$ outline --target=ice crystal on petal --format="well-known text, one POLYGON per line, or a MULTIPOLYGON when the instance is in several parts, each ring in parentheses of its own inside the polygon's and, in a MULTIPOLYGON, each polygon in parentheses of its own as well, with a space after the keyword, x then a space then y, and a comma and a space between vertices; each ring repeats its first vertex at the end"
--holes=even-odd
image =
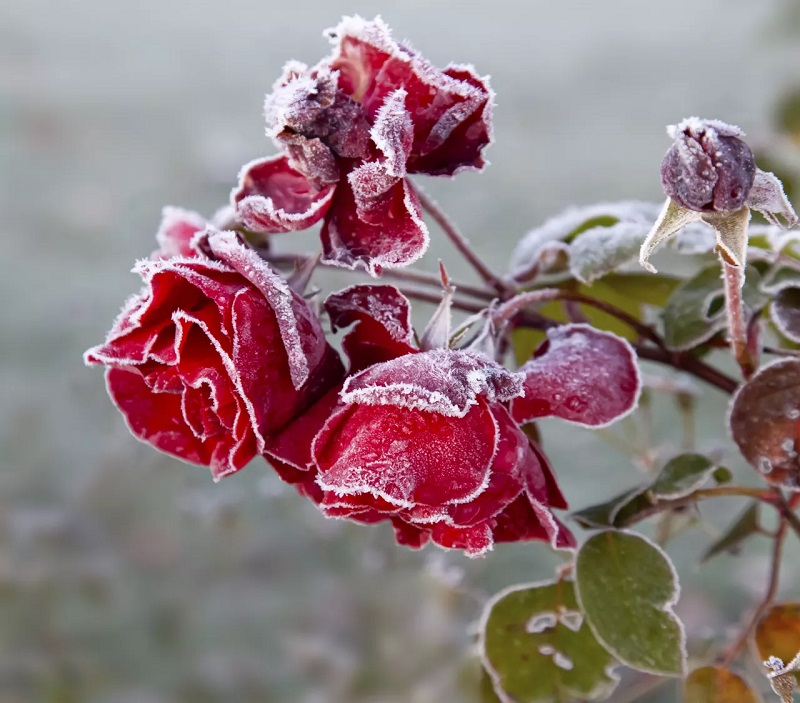
POLYGON ((522 375, 510 372, 483 355, 465 351, 431 350, 426 352, 404 356, 366 369, 346 381, 341 394, 342 402, 375 405, 388 405, 431 412, 453 417, 464 417, 477 402, 479 395, 491 400, 506 401, 522 394, 522 375))
POLYGON ((608 425, 632 411, 638 402, 641 385, 635 353, 627 342, 613 334, 597 330, 587 325, 580 324, 565 326, 548 331, 548 339, 537 351, 533 358, 521 367, 520 371, 525 374, 525 396, 512 401, 511 414, 519 422, 526 422, 539 417, 556 416, 581 425, 596 427, 608 425))

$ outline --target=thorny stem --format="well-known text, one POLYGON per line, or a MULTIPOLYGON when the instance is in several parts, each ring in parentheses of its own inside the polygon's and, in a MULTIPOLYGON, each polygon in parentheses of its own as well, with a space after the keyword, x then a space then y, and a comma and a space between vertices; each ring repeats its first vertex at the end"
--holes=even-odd
POLYGON ((788 525, 787 521, 782 521, 774 537, 769 580, 766 593, 753 614, 734 642, 723 652, 721 659, 721 666, 728 667, 733 662, 741 651, 745 648, 752 633, 774 600, 778 588, 783 548, 788 525))
POLYGON ((484 282, 497 292, 500 298, 507 299, 513 292, 513 288, 501 279, 494 275, 472 248, 467 239, 433 199, 428 196, 418 188, 414 187, 422 207, 434 220, 484 282))
POLYGON ((747 338, 747 326, 745 321, 744 306, 742 295, 742 286, 744 279, 744 272, 742 268, 731 264, 722 259, 723 275, 726 309, 731 348, 744 378, 748 379, 755 371, 755 363, 748 347, 747 338))

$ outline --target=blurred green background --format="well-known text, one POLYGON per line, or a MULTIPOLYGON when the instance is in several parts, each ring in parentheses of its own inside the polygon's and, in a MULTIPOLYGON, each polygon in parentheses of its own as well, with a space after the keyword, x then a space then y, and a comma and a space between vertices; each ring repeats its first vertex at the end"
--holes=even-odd
MULTIPOLYGON (((101 340, 126 296, 139 288, 130 265, 151 251, 162 204, 177 204, 210 214, 225 201, 241 163, 273 151, 263 134, 261 101, 288 58, 314 63, 329 50, 320 33, 346 13, 382 14, 399 38, 407 38, 434 63, 470 62, 491 76, 497 99, 492 166, 483 174, 463 174, 454 181, 420 181, 462 226, 489 264, 501 270, 523 232, 569 205, 624 198, 661 200, 658 166, 668 143, 663 127, 693 113, 736 123, 779 160, 799 159, 773 130, 776 107, 800 81, 800 4, 793 0, 743 0, 551 2, 361 1, 140 0, 137 4, 98 0, 5 0, 0 6, 0 226, 2 237, 0 372, 0 702, 203 703, 207 701, 322 703, 460 702, 474 700, 475 671, 467 663, 482 605, 490 594, 511 583, 547 579, 560 560, 541 544, 502 546, 479 562, 429 548, 417 554, 394 545, 389 526, 365 527, 325 520, 259 461, 215 486, 206 470, 171 460, 134 441, 106 396, 101 371, 82 367, 81 351, 101 340)), ((665 454, 677 446, 679 420, 668 398, 655 403, 653 447, 642 447, 644 434, 634 420, 615 432, 624 446, 562 424, 544 424, 545 443, 573 508, 607 496, 639 479, 629 446, 665 454)), ((709 538, 695 531, 669 545, 685 583, 679 610, 693 638, 725 634, 763 586, 767 546, 756 541, 740 559, 722 558, 698 571, 693 565, 709 538)), ((703 388, 701 447, 726 446, 741 481, 752 478, 734 459, 723 428, 725 397, 703 388)), ((458 277, 470 276, 436 232, 422 267, 434 271, 439 256, 458 277)), ((782 594, 800 597, 800 570, 787 565, 782 594)), ((314 247, 314 235, 285 235, 278 246, 314 247)), ((715 513, 723 525, 737 507, 727 503, 715 513)), ((328 279, 332 286, 352 280, 344 274, 328 279)))

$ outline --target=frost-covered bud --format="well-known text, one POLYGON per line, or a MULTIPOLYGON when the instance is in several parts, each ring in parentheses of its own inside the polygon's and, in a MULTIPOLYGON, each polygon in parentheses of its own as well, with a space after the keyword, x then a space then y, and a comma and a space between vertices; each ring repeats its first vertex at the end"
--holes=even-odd
POLYGON ((744 206, 754 181, 756 170, 754 157, 748 145, 743 140, 743 133, 739 128, 717 120, 705 120, 693 117, 669 127, 667 132, 675 141, 662 160, 661 173, 662 185, 667 195, 680 206, 690 210, 702 212, 725 212, 737 210, 744 206))

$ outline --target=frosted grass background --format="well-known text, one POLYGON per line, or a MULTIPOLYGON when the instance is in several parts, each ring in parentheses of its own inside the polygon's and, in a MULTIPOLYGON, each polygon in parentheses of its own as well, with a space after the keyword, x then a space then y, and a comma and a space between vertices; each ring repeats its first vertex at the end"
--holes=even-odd
MULTIPOLYGON (((160 456, 132 439, 106 397, 100 371, 82 368, 81 351, 100 340, 126 296, 136 290, 132 261, 150 252, 162 204, 177 204, 209 214, 225 200, 241 163, 272 151, 263 133, 261 102, 287 58, 314 62, 329 49, 320 32, 345 13, 378 14, 435 63, 470 62, 491 75, 498 102, 490 167, 483 175, 465 174, 452 181, 418 180, 454 216, 492 266, 503 267, 518 236, 566 206, 616 198, 659 200, 658 164, 668 144, 663 126, 692 113, 740 124, 756 144, 767 132, 775 99, 800 79, 800 20, 793 0, 743 0, 555 2, 359 1, 223 1, 5 0, 0 7, 0 224, 2 235, 0 373, 0 703, 30 701, 382 703, 472 700, 473 673, 465 663, 480 606, 491 593, 513 582, 546 579, 558 560, 540 546, 502 546, 482 562, 429 549, 416 554, 394 546, 389 530, 325 521, 258 463, 215 486, 207 472, 160 456)), ((763 559, 756 544, 746 560, 723 559, 697 573, 691 568, 703 541, 687 535, 671 545, 685 583, 681 608, 691 633, 738 617, 762 581, 763 559)), ((625 453, 606 445, 602 452, 588 431, 546 426, 546 445, 574 507, 633 482, 637 470, 625 453)), ((706 432, 720 437, 724 399, 712 391, 702 398, 706 432)), ((423 265, 431 271, 440 255, 457 275, 467 275, 437 233, 423 265)), ((667 402, 655 407, 659 442, 675 442, 675 417, 667 402)), ((798 596, 800 574, 787 570, 783 588, 798 596)), ((314 235, 297 235, 297 241, 312 247, 314 235)))

